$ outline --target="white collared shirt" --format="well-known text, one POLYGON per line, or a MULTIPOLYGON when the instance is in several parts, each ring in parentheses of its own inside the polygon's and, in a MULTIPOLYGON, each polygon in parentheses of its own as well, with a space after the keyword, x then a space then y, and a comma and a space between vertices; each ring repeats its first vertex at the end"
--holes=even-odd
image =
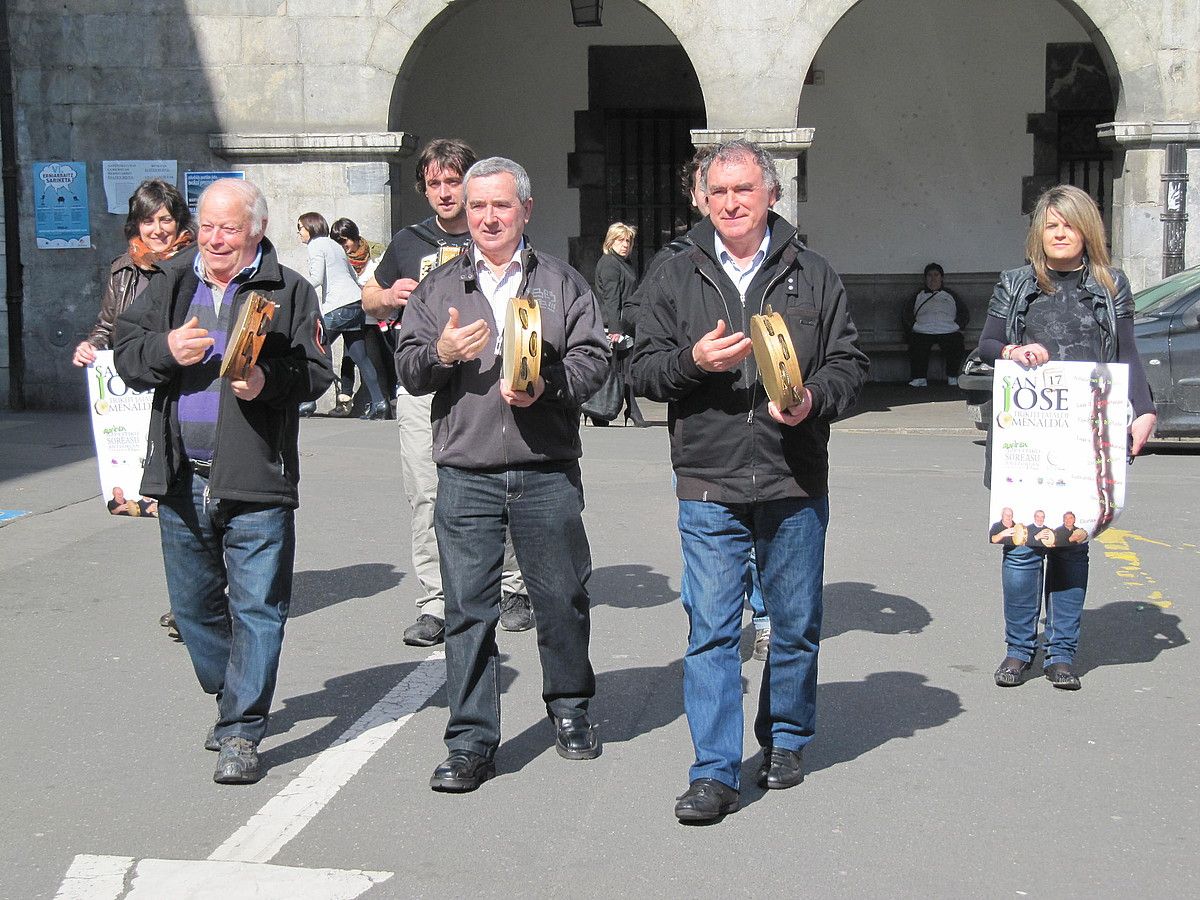
POLYGON ((755 275, 765 259, 772 234, 769 226, 758 249, 745 269, 739 268, 736 262, 725 246, 718 232, 715 236, 715 248, 719 262, 743 298, 755 275))
POLYGON ((523 237, 511 259, 505 268, 502 275, 498 277, 493 273, 492 269, 477 247, 472 246, 471 252, 477 280, 480 290, 489 301, 496 327, 496 352, 499 353, 502 346, 503 332, 508 306, 517 293, 522 279, 523 268, 520 255, 525 246, 523 237))

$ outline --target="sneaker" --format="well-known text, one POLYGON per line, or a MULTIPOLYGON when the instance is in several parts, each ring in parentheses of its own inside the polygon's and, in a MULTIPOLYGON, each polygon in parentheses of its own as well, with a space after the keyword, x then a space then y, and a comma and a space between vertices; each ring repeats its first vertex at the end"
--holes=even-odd
POLYGON ((346 397, 339 397, 335 405, 328 414, 332 418, 347 418, 352 414, 353 408, 353 402, 352 398, 346 397))
POLYGON ((768 659, 770 645, 771 629, 769 625, 756 630, 752 658, 759 661, 764 661, 768 659))
POLYGON ((957 387, 959 382, 957 377, 951 377, 947 379, 948 386, 957 387))
POLYGON ((407 645, 425 647, 432 646, 444 642, 444 620, 429 614, 420 614, 413 625, 409 626, 403 634, 403 642, 407 645))
POLYGON ((260 778, 259 758, 256 745, 247 739, 236 736, 221 738, 219 754, 213 780, 219 784, 249 784, 257 782, 260 778))
POLYGON ((928 386, 927 378, 914 378, 908 382, 908 387, 919 388, 923 388, 928 386))
POLYGON ((500 625, 503 630, 511 632, 519 632, 528 630, 534 626, 534 615, 530 599, 526 595, 513 593, 503 597, 501 603, 500 625))

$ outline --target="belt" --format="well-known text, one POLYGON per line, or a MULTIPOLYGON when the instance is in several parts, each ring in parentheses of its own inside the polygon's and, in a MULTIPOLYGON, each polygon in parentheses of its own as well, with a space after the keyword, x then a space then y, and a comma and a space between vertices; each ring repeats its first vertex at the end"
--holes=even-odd
POLYGON ((212 461, 204 460, 189 459, 193 472, 198 475, 206 479, 210 477, 212 465, 212 461))

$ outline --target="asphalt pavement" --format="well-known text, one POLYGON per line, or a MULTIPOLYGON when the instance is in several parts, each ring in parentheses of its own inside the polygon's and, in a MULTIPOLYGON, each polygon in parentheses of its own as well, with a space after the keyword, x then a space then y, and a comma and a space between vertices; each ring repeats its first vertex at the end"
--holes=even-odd
POLYGON ((765 793, 752 784, 758 755, 749 727, 763 664, 745 662, 747 729, 741 810, 711 828, 683 828, 671 814, 692 757, 680 686, 687 625, 678 601, 680 557, 662 406, 645 404, 652 428, 583 428, 586 519, 594 563, 592 656, 599 682, 593 710, 605 747, 596 761, 561 760, 542 706, 534 633, 502 634, 503 734, 496 779, 465 796, 433 794, 427 778, 444 754, 444 665, 437 650, 405 647, 399 637, 416 613, 395 423, 305 419, 295 593, 260 784, 238 788, 212 784, 213 755, 200 747, 214 708, 197 686, 185 653, 157 624, 167 600, 154 521, 110 517, 100 497, 88 421, 81 415, 0 411, 0 510, 20 514, 0 521, 0 695, 6 728, 0 759, 0 898, 274 897, 755 896, 884 897, 1177 897, 1195 892, 1194 861, 1200 848, 1198 658, 1193 643, 1200 481, 1195 450, 1171 447, 1147 455, 1132 468, 1124 516, 1094 547, 1078 665, 1084 689, 1063 693, 1038 676, 1015 689, 997 689, 991 675, 1003 654, 998 552, 988 544, 982 443, 956 390, 871 385, 857 411, 834 426, 817 737, 805 754, 806 781, 790 791, 765 793))

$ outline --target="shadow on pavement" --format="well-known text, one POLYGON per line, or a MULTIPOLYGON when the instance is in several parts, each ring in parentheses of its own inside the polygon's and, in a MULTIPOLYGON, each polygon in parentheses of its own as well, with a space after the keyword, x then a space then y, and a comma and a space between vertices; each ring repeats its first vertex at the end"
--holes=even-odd
POLYGON ((849 762, 895 739, 911 737, 918 731, 942 726, 961 713, 963 709, 959 696, 950 690, 927 685, 927 676, 911 672, 893 671, 869 674, 863 681, 826 683, 818 686, 818 724, 817 737, 805 752, 805 771, 809 774, 843 763, 849 762))
POLYGON ((951 387, 943 383, 932 383, 928 388, 909 388, 906 383, 896 383, 868 382, 864 387, 855 406, 839 421, 844 421, 858 415, 870 412, 883 412, 912 405, 925 404, 932 402, 951 401, 965 403, 965 394, 957 387, 951 387))
POLYGON ((908 597, 880 592, 871 584, 856 582, 829 583, 824 587, 822 641, 852 631, 865 631, 885 635, 918 634, 933 621, 927 609, 908 597))
POLYGON ((298 571, 293 575, 293 591, 289 619, 319 611, 347 600, 368 598, 385 592, 399 585, 404 577, 404 573, 385 563, 365 563, 333 569, 298 571))
POLYGON ((1084 609, 1080 629, 1080 647, 1075 662, 1075 669, 1078 674, 1083 674, 1101 666, 1126 665, 1152 662, 1161 652, 1190 643, 1180 627, 1181 617, 1164 611, 1160 606, 1147 602, 1119 601, 1094 609, 1084 609))
POLYGON ((620 609, 649 608, 678 600, 679 594, 670 588, 668 577, 644 565, 631 564, 602 567, 594 570, 588 582, 588 589, 593 606, 604 605, 620 609))

